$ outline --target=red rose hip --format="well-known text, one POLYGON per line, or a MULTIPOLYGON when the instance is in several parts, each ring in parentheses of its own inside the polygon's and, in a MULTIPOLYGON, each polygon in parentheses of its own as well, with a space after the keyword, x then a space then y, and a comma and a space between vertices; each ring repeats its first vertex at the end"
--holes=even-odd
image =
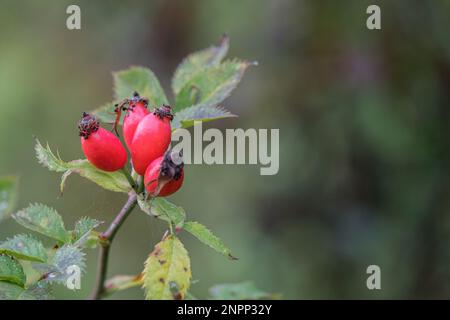
POLYGON ((147 115, 140 121, 135 130, 130 149, 133 166, 136 172, 141 175, 144 175, 147 168, 151 162, 165 153, 169 146, 171 141, 171 131, 170 122, 173 118, 170 106, 164 106, 155 109, 155 111, 147 115))
POLYGON ((111 132, 99 126, 98 120, 94 117, 87 113, 83 113, 83 116, 79 123, 78 127, 80 132, 82 149, 89 162, 99 169, 112 172, 121 169, 125 166, 127 159, 127 154, 125 149, 118 138, 111 132))
POLYGON ((123 125, 123 133, 125 142, 129 149, 131 147, 132 141, 137 127, 139 123, 144 117, 150 113, 147 108, 148 104, 148 100, 141 98, 137 92, 135 92, 133 98, 129 100, 129 106, 125 115, 123 125))
POLYGON ((159 157, 150 163, 145 173, 144 180, 147 192, 152 196, 164 197, 173 194, 181 188, 184 180, 184 165, 180 157, 175 157, 181 161, 174 161, 174 155, 168 151, 165 156, 159 157))

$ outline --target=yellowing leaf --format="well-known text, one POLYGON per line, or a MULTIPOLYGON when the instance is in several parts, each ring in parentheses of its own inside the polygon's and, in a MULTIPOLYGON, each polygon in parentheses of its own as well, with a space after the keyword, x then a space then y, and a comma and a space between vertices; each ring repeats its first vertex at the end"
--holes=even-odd
POLYGON ((157 244, 145 263, 145 268, 143 274, 143 287, 145 288, 147 300, 179 300, 184 298, 190 284, 191 274, 190 260, 187 252, 180 240, 171 234, 157 244))
POLYGON ((105 295, 110 295, 118 291, 124 290, 135 287, 140 286, 142 286, 143 283, 142 274, 138 274, 140 275, 117 275, 107 280, 105 284, 105 295))

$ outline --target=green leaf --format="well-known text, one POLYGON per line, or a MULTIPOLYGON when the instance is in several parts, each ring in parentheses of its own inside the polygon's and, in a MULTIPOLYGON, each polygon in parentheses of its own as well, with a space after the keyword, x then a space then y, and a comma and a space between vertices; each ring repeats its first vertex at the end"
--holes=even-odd
POLYGON ((79 245, 83 243, 83 242, 87 240, 92 230, 93 230, 101 224, 103 223, 103 222, 87 217, 82 217, 76 224, 73 232, 74 240, 75 244, 79 245))
POLYGON ((17 193, 18 179, 13 176, 4 176, 0 178, 0 222, 5 219, 8 218, 11 214, 17 199, 17 193))
POLYGON ((51 171, 60 172, 64 172, 62 177, 60 189, 63 192, 66 180, 74 172, 104 188, 111 191, 128 193, 131 189, 131 187, 128 181, 121 171, 112 172, 108 172, 97 169, 86 160, 75 160, 68 162, 63 161, 60 157, 52 152, 48 145, 44 148, 38 139, 36 143, 35 149, 37 157, 40 163, 51 171))
POLYGON ((180 240, 171 234, 157 244, 145 263, 145 268, 143 274, 143 286, 146 291, 146 300, 176 300, 184 298, 190 284, 191 273, 190 260, 187 252, 180 240))
POLYGON ((0 281, 4 281, 16 284, 20 286, 20 287, 24 287, 26 281, 26 277, 22 267, 18 261, 11 257, 7 255, 0 255, 0 281))
MULTIPOLYGON (((85 178, 110 191, 128 193, 132 189, 128 181, 121 171, 112 172, 108 172, 100 170, 95 167, 86 160, 75 160, 68 163, 71 169, 67 171, 69 172, 65 178, 73 172, 77 173, 81 176, 85 178)), ((62 183, 61 192, 63 192, 64 188, 64 183, 62 183)))
POLYGON ((258 300, 275 299, 279 299, 279 295, 273 294, 268 293, 260 290, 251 282, 241 282, 243 283, 229 284, 221 284, 213 286, 209 291, 213 299, 222 300, 258 300))
POLYGON ((176 227, 182 227, 185 220, 186 216, 185 212, 183 208, 174 204, 170 202, 164 198, 156 198, 152 201, 151 210, 152 214, 163 219, 166 217, 166 221, 170 222, 176 227))
POLYGON ((48 283, 41 281, 38 282, 26 289, 11 283, 5 282, 0 281, 0 300, 48 300, 53 298, 51 294, 51 289, 48 283))
POLYGON ((0 243, 0 254, 6 254, 10 256, 14 257, 18 259, 25 260, 41 262, 47 262, 47 254, 45 249, 42 243, 31 235, 23 235, 17 235, 12 238, 0 243))
POLYGON ((18 299, 18 298, 24 290, 23 288, 15 284, 10 283, 8 282, 0 281, 0 300, 14 300, 18 299))
POLYGON ((189 222, 185 222, 183 227, 186 231, 190 233, 203 243, 210 247, 216 251, 228 257, 233 260, 237 260, 237 258, 232 255, 230 251, 221 240, 216 236, 207 228, 203 225, 197 222, 191 221, 187 221, 189 222))
POLYGON ((215 107, 228 97, 240 81, 247 68, 251 63, 247 61, 229 60, 218 65, 202 70, 186 83, 176 97, 175 104, 175 111, 177 112, 193 105, 200 105, 206 108, 211 107, 215 107))
MULTIPOLYGON (((131 68, 117 72, 113 74, 114 80, 115 99, 119 101, 132 96, 135 91, 139 93, 143 98, 148 98, 151 106, 158 106, 169 103, 162 88, 158 80, 151 70, 141 67, 131 67, 131 68)), ((114 113, 114 102, 107 103, 91 112, 94 115, 102 122, 111 124, 115 122, 116 116, 114 113)), ((119 124, 122 126, 124 114, 123 112, 119 124)))
POLYGON ((178 228, 182 227, 186 217, 185 211, 180 207, 174 204, 163 198, 155 198, 145 201, 144 196, 138 196, 138 203, 140 207, 144 212, 148 214, 159 218, 163 220, 168 222, 178 228))
POLYGON ((64 172, 69 169, 67 163, 60 159, 59 154, 57 156, 53 154, 47 142, 45 149, 42 145, 38 139, 36 139, 35 150, 37 159, 40 164, 51 171, 60 172, 64 172))
POLYGON ((137 197, 138 204, 141 210, 145 213, 151 216, 153 216, 152 212, 151 211, 151 206, 153 198, 148 198, 144 195, 143 194, 139 194, 137 197))
POLYGON ((40 233, 49 237, 65 243, 69 242, 71 238, 70 233, 65 229, 63 221, 60 215, 54 209, 42 204, 32 204, 27 208, 13 214, 13 218, 20 224, 26 228, 40 233))
POLYGON ((168 101, 162 88, 158 80, 154 74, 150 69, 142 67, 135 67, 137 66, 117 72, 113 74, 114 78, 114 88, 116 101, 131 97, 135 91, 139 93, 140 96, 148 99, 151 106, 159 106, 163 104, 168 104, 168 101))
POLYGON ((172 128, 176 129, 181 128, 188 128, 194 126, 196 120, 197 121, 206 122, 213 121, 225 118, 238 117, 221 107, 206 107, 202 105, 194 105, 194 106, 186 108, 176 113, 172 122, 172 128))
POLYGON ((201 71, 209 67, 219 64, 226 55, 229 48, 229 40, 228 36, 223 36, 218 46, 212 46, 208 48, 191 54, 187 56, 177 68, 172 80, 172 89, 176 97, 186 84, 201 71))
POLYGON ((65 272, 67 268, 73 265, 77 265, 81 270, 85 270, 85 254, 78 248, 72 245, 68 244, 63 246, 57 250, 52 260, 52 265, 56 267, 61 271, 65 272))
POLYGON ((70 274, 68 273, 69 267, 75 266, 79 267, 81 272, 84 272, 86 266, 85 261, 85 254, 77 247, 73 245, 68 244, 63 246, 57 250, 51 261, 49 265, 34 265, 35 268, 43 271, 47 274, 46 281, 51 282, 65 283, 70 274))
MULTIPOLYGON (((92 114, 99 120, 104 123, 107 123, 112 124, 115 122, 116 116, 114 112, 115 107, 113 102, 109 103, 107 103, 96 109, 90 112, 92 114)), ((121 120, 120 118, 119 124, 122 126, 124 113, 122 113, 121 120)))
POLYGON ((142 286, 143 282, 142 274, 138 274, 140 275, 118 275, 111 278, 106 281, 105 286, 105 295, 110 295, 118 291, 124 290, 135 287, 142 286))
POLYGON ((32 285, 21 293, 17 298, 17 300, 49 300, 53 299, 51 287, 49 283, 45 281, 42 280, 32 285))

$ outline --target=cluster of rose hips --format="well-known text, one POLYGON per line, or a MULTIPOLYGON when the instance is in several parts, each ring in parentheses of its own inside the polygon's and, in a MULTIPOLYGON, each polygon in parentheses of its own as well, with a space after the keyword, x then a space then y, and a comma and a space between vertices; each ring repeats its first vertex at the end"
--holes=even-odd
MULTIPOLYGON (((151 113, 148 109, 148 100, 140 97, 138 93, 134 93, 132 99, 126 99, 116 106, 115 110, 117 118, 114 128, 117 134, 117 125, 122 111, 126 112, 123 121, 123 135, 125 143, 131 153, 131 162, 134 169, 139 175, 144 176, 144 183, 149 196, 168 196, 177 191, 182 185, 184 177, 183 163, 179 154, 175 154, 168 150, 171 140, 171 127, 170 123, 173 118, 170 106, 156 107, 151 113)), ((126 150, 117 136, 100 126, 99 121, 93 116, 84 112, 78 126, 82 149, 89 162, 100 170, 111 172, 124 169, 128 158, 126 150)))

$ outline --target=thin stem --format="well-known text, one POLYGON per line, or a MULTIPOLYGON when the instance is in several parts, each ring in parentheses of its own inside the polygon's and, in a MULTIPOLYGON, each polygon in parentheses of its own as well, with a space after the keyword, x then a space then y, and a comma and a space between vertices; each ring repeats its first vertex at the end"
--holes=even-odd
POLYGON ((117 232, 123 223, 137 204, 137 196, 135 192, 130 192, 129 196, 127 201, 113 221, 106 231, 100 235, 101 240, 100 243, 101 244, 100 249, 98 261, 97 274, 95 285, 93 290, 90 296, 90 299, 95 300, 100 299, 104 293, 105 289, 104 285, 106 278, 108 262, 109 252, 111 244, 117 232))
POLYGON ((127 217, 131 212, 135 206, 137 202, 137 196, 134 192, 132 193, 131 193, 126 203, 125 204, 106 231, 101 235, 102 238, 109 241, 111 243, 114 238, 116 233, 127 217))
POLYGON ((138 180, 138 188, 137 193, 140 194, 144 192, 145 192, 145 186, 144 179, 143 177, 139 177, 138 180))
POLYGON ((125 167, 120 170, 124 175, 127 179, 131 186, 136 192, 137 190, 136 191, 137 186, 136 183, 127 169, 125 167))
POLYGON ((96 300, 101 299, 105 291, 104 285, 106 278, 108 258, 109 258, 109 244, 101 247, 100 246, 100 250, 98 258, 97 273, 94 287, 90 295, 89 300, 96 300))

